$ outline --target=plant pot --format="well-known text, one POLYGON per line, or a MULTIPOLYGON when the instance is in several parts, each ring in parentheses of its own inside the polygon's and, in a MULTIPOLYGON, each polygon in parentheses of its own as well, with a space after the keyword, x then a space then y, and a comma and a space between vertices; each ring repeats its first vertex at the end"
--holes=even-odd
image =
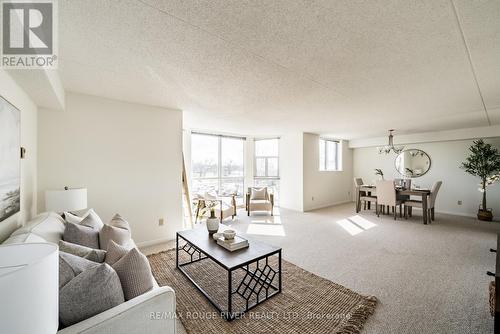
POLYGON ((207 219, 206 224, 209 234, 212 234, 217 232, 219 228, 219 219, 215 217, 211 217, 207 219))
POLYGON ((477 215, 478 219, 484 221, 492 221, 493 217, 492 211, 490 210, 483 210, 479 209, 477 215))

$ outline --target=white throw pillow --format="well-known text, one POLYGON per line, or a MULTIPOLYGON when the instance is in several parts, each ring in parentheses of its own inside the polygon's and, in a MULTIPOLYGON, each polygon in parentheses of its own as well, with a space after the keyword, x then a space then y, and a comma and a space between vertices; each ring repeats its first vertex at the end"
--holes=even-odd
POLYGON ((267 190, 267 188, 251 188, 251 199, 254 200, 266 200, 267 190))
POLYGON ((68 212, 64 212, 66 222, 91 227, 97 230, 101 230, 104 224, 98 214, 91 208, 86 211, 85 213, 81 214, 81 210, 78 215, 68 212))
POLYGON ((77 224, 79 224, 83 219, 84 218, 73 214, 69 212, 64 212, 64 217, 66 221, 67 222, 77 224))

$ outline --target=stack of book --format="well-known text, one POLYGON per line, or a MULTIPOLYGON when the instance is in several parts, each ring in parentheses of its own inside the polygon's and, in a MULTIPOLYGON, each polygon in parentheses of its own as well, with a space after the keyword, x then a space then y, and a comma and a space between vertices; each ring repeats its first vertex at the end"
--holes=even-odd
POLYGON ((218 246, 219 245, 230 251, 233 251, 241 249, 249 246, 248 240, 238 236, 235 236, 234 239, 225 239, 223 235, 217 239, 218 246))

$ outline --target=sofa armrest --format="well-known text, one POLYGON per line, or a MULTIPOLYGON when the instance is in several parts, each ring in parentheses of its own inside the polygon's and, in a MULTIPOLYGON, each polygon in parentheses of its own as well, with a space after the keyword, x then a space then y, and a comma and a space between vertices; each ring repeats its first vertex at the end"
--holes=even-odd
POLYGON ((73 334, 77 333, 94 334, 122 333, 125 334, 146 333, 176 334, 176 321, 175 317, 176 305, 175 293, 172 288, 165 286, 166 287, 155 288, 150 291, 99 314, 61 330, 56 333, 61 334, 73 334))

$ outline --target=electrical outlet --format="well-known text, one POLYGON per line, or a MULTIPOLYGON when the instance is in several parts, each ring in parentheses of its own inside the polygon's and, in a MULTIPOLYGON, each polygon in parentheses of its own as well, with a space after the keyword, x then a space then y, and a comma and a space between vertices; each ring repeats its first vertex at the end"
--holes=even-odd
POLYGON ((462 200, 458 200, 457 204, 460 205, 462 205, 462 200))
POLYGON ((160 218, 159 221, 159 226, 163 226, 164 224, 164 218, 160 218))

